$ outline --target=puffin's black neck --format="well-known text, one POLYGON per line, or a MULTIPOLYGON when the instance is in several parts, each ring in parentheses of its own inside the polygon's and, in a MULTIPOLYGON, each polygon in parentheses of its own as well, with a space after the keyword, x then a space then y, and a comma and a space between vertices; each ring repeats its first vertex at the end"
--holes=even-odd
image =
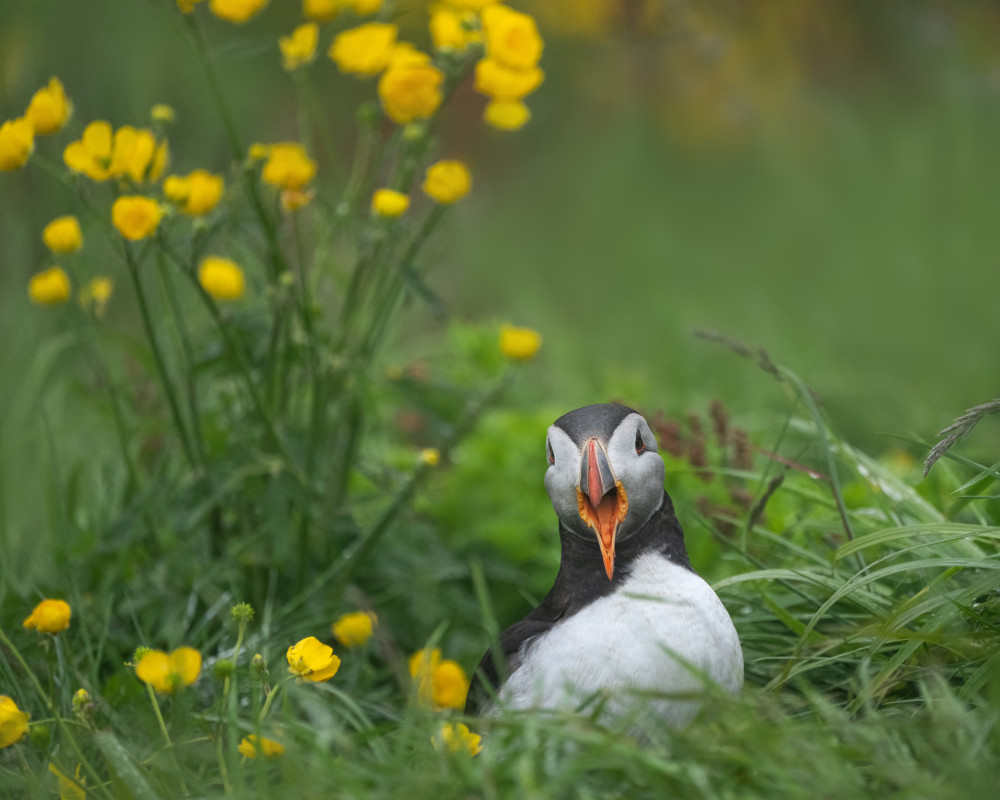
POLYGON ((528 618, 553 620, 574 614, 588 604, 615 591, 630 575, 633 562, 641 555, 655 551, 682 567, 692 570, 684 543, 682 528, 675 515, 672 502, 668 494, 664 492, 663 502, 642 528, 630 537, 617 541, 613 579, 608 580, 597 539, 581 537, 560 525, 560 537, 562 550, 560 568, 552 588, 541 604, 528 618))

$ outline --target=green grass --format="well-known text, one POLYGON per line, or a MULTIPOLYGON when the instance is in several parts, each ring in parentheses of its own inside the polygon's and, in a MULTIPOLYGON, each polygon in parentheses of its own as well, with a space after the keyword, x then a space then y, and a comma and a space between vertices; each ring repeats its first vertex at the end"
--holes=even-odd
MULTIPOLYGON (((955 84, 920 83, 921 103, 817 92, 807 125, 708 156, 664 143, 650 99, 638 92, 607 108, 608 75, 626 69, 630 40, 574 46, 552 39, 532 125, 518 140, 481 133, 478 102, 457 93, 441 128, 413 147, 383 128, 385 150, 373 172, 385 176, 420 148, 472 157, 477 188, 425 242, 420 222, 436 213, 420 201, 398 227, 332 214, 355 143, 355 107, 373 89, 316 64, 316 89, 336 88, 339 105, 312 119, 335 146, 320 145, 319 199, 300 216, 302 248, 274 202, 258 209, 238 155, 229 153, 212 95, 194 66, 171 3, 123 4, 104 31, 83 10, 50 3, 0 9, 1 108, 17 110, 50 73, 62 75, 78 107, 73 137, 90 118, 142 121, 154 100, 174 103, 181 119, 170 134, 178 172, 205 165, 226 173, 230 194, 204 234, 244 264, 252 289, 241 305, 214 305, 191 279, 200 240, 176 218, 136 271, 151 315, 146 329, 120 241, 91 219, 81 268, 110 270, 118 285, 106 318, 96 323, 73 306, 42 310, 26 303, 25 280, 46 258, 36 233, 55 214, 84 209, 72 187, 37 170, 0 175, 0 256, 0 441, 0 690, 33 716, 27 737, 0 752, 0 796, 44 798, 58 791, 50 763, 69 776, 81 765, 89 797, 831 797, 992 797, 1000 786, 1000 508, 993 443, 986 423, 921 477, 933 434, 967 407, 994 397, 994 142, 1000 121, 973 90, 983 77, 952 49, 934 56, 955 84), (701 716, 686 730, 604 728, 584 715, 525 714, 466 721, 486 743, 478 757, 435 749, 440 722, 461 717, 424 708, 408 676, 407 657, 429 645, 471 670, 499 630, 524 615, 548 589, 559 561, 555 521, 542 484, 544 428, 568 408, 615 397, 641 408, 656 426, 691 558, 730 610, 744 646, 747 688, 739 699, 708 694, 701 716), (343 665, 328 683, 293 682, 284 652, 307 635, 331 642, 330 623, 358 607, 378 612, 375 638, 356 650, 336 646, 343 665), (195 685, 154 701, 132 667, 136 648, 197 647, 205 664, 195 685), (540 328, 546 340, 534 364, 507 364, 496 348, 496 318, 540 328), (53 638, 22 629, 22 621, 41 597, 64 597, 73 607, 72 627, 53 638), (392 277, 412 245, 449 318, 412 285, 361 281, 362 273, 392 277), (690 331, 709 327, 766 347, 765 370, 690 331), (253 732, 283 742, 281 758, 244 760, 236 747, 253 732), (278 277, 266 230, 277 223, 282 256, 308 276, 301 284, 278 277), (94 50, 82 80, 64 29, 94 50), (356 278, 364 305, 348 314, 342 297, 356 278), (241 631, 230 609, 250 602, 255 619, 241 631), (442 454, 433 467, 419 456, 429 446, 442 454), (73 709, 80 687, 92 703, 73 709)), ((272 32, 294 15, 273 7, 266 23, 234 31, 207 20, 221 79, 247 140, 272 141, 301 133, 289 81, 277 72, 272 32)), ((86 199, 105 211, 111 194, 86 185, 86 199)), ((55 162, 67 136, 38 150, 55 162)))

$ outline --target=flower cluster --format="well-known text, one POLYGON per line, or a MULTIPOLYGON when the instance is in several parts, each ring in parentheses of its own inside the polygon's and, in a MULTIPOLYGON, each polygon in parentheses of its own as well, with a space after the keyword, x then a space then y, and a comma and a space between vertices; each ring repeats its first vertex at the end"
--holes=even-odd
POLYGON ((489 125, 502 130, 519 130, 530 118, 531 114, 523 99, 538 88, 544 80, 544 73, 538 66, 543 48, 543 42, 532 17, 499 4, 491 4, 482 10, 482 27, 487 55, 477 62, 475 70, 475 89, 491 99, 484 112, 484 119, 489 125))
POLYGON ((33 152, 35 136, 39 136, 52 134, 64 127, 72 113, 72 105, 66 96, 62 83, 56 78, 52 78, 47 86, 40 89, 33 95, 23 116, 0 124, 0 171, 8 171, 20 168, 25 164, 33 152))
POLYGON ((202 665, 202 656, 195 648, 182 646, 169 653, 157 650, 146 650, 137 661, 135 668, 137 677, 161 693, 170 694, 181 688, 192 685, 198 678, 202 665))

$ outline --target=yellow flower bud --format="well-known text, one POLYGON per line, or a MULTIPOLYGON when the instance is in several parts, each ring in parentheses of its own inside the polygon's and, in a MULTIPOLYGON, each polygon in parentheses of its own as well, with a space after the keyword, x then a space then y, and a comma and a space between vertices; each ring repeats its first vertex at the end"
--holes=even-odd
MULTIPOLYGON (((169 124, 174 122, 175 118, 175 111, 170 105, 160 103, 154 105, 151 110, 151 120, 156 123, 163 124, 169 124)), ((189 0, 192 2, 197 2, 201 0, 189 0)))
POLYGON ((288 190, 301 190, 316 174, 316 163, 306 155, 305 147, 296 142, 282 142, 268 146, 266 160, 261 173, 262 180, 280 188, 288 190))
POLYGON ((0 171, 9 171, 17 169, 25 164, 33 151, 34 147, 34 131, 31 123, 24 117, 2 123, 0 127, 0 171))
POLYGON ((72 701, 74 708, 80 708, 90 703, 92 698, 88 691, 84 688, 80 688, 74 693, 72 701))
POLYGON ((83 308, 88 311, 92 311, 98 317, 103 316, 105 307, 113 292, 114 286, 113 279, 106 277, 97 277, 90 280, 87 285, 79 294, 79 300, 83 308))
POLYGON ((405 213, 409 208, 410 200, 406 194, 391 189, 381 188, 374 192, 372 199, 371 208, 373 214, 386 218, 396 218, 405 213))
POLYGON ((57 305, 65 302, 69 299, 71 292, 70 280, 65 271, 60 266, 55 266, 34 275, 29 281, 28 291, 30 299, 34 302, 41 305, 57 305))
POLYGON ((152 198, 136 195, 128 195, 117 198, 112 206, 112 222, 121 235, 127 239, 137 241, 152 235, 158 226, 162 213, 159 205, 152 198))
POLYGON ((440 204, 450 204, 456 202, 467 194, 471 188, 472 180, 468 169, 463 162, 455 160, 444 160, 431 165, 427 170, 422 188, 425 193, 440 204))
POLYGON ((451 8, 439 5, 432 8, 430 13, 429 28, 434 50, 450 49, 463 51, 470 43, 481 40, 481 32, 477 30, 470 30, 463 22, 461 14, 451 8))
POLYGON ((303 14, 306 18, 320 22, 327 22, 333 19, 339 12, 342 4, 342 0, 303 0, 303 14))
POLYGON ((191 685, 197 680, 202 664, 202 656, 195 648, 183 646, 168 654, 158 650, 149 650, 136 664, 135 669, 137 677, 161 693, 171 694, 178 689, 191 685))
POLYGON ((339 669, 341 661, 333 652, 331 647, 322 643, 314 637, 308 637, 289 647, 286 653, 286 657, 291 673, 301 678, 316 682, 326 681, 333 677, 339 669))
POLYGON ((520 130, 531 118, 531 111, 525 104, 518 100, 492 100, 484 110, 484 121, 489 125, 499 130, 510 131, 520 130))
POLYGON ((172 175, 166 178, 163 185, 164 195, 184 213, 191 216, 201 216, 211 211, 218 203, 224 191, 224 180, 222 176, 213 174, 203 169, 193 170, 187 177, 172 175))
POLYGON ((398 28, 394 24, 371 22, 339 33, 334 39, 328 51, 328 55, 337 65, 341 72, 365 76, 377 75, 387 67, 396 42, 398 28))
POLYGON ((23 623, 23 627, 27 629, 34 629, 41 633, 57 634, 67 629, 70 625, 71 611, 69 604, 62 600, 45 599, 37 605, 23 623))
POLYGON ((432 467, 437 465, 440 461, 441 454, 437 448, 424 448, 420 454, 420 460, 425 464, 432 467))
POLYGON ((239 24, 245 23, 267 5, 268 0, 210 0, 210 10, 212 14, 222 19, 239 24))
POLYGON ((281 755, 285 752, 284 746, 273 740, 251 734, 242 739, 237 749, 241 754, 250 759, 256 759, 258 752, 267 757, 277 757, 281 755))
POLYGON ((13 745, 23 737, 28 728, 29 713, 21 711, 10 697, 0 694, 0 749, 13 745))
POLYGON ((363 645, 370 639, 377 623, 377 616, 372 612, 359 611, 344 614, 332 625, 331 630, 336 640, 344 646, 350 648, 363 645))
POLYGON ((231 260, 216 256, 208 256, 201 261, 198 273, 198 280, 204 290, 216 300, 225 301, 238 299, 244 294, 245 286, 244 274, 239 266, 231 260))
POLYGON ((33 96, 25 113, 25 117, 31 124, 36 135, 45 135, 54 133, 61 129, 67 122, 72 112, 72 104, 66 97, 63 85, 57 78, 53 77, 49 82, 48 86, 38 90, 33 96))
POLYGON ((83 245, 82 233, 78 219, 73 214, 53 219, 43 230, 42 237, 45 244, 53 253, 68 253, 78 251, 83 245))
POLYGON ((488 56, 513 69, 528 69, 536 65, 542 54, 543 42, 538 32, 535 20, 529 15, 514 10, 502 5, 490 5, 482 11, 482 22, 488 56))
POLYGON ((429 652, 425 650, 418 651, 409 658, 408 666, 411 678, 416 685, 419 701, 437 710, 464 707, 469 687, 469 679, 461 666, 453 660, 442 660, 440 650, 435 648, 429 652))
POLYGON ((319 29, 315 22, 311 22, 299 26, 293 30, 292 35, 279 37, 279 45, 283 58, 283 66, 285 70, 290 71, 310 62, 314 59, 318 40, 319 29))
POLYGON ((541 336, 533 329, 505 325, 501 327, 499 344, 501 352, 507 357, 517 360, 529 360, 536 354, 541 345, 541 336))
POLYGON ((466 724, 459 723, 442 723, 437 736, 432 738, 432 742, 437 750, 445 749, 450 752, 464 751, 470 756, 475 756, 482 750, 481 735, 472 733, 466 724))
POLYGON ((404 60, 396 65, 390 65, 379 79, 377 89, 380 100, 387 115, 398 124, 405 124, 417 119, 426 119, 433 115, 443 100, 442 86, 444 81, 444 74, 432 64, 419 61, 408 54, 404 60))

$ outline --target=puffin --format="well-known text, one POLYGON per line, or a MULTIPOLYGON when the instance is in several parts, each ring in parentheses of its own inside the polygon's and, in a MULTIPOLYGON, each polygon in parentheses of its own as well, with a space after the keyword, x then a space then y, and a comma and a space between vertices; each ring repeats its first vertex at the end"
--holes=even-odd
POLYGON ((465 708, 467 715, 495 716, 503 710, 545 710, 591 713, 607 724, 626 717, 630 724, 660 720, 677 729, 690 723, 711 684, 737 695, 743 686, 743 654, 731 617, 715 592, 694 570, 686 552, 683 531, 664 486, 665 468, 650 426, 641 414, 621 404, 596 404, 561 415, 547 431, 545 485, 558 519, 562 558, 554 584, 539 606, 504 632, 479 662, 465 708))

